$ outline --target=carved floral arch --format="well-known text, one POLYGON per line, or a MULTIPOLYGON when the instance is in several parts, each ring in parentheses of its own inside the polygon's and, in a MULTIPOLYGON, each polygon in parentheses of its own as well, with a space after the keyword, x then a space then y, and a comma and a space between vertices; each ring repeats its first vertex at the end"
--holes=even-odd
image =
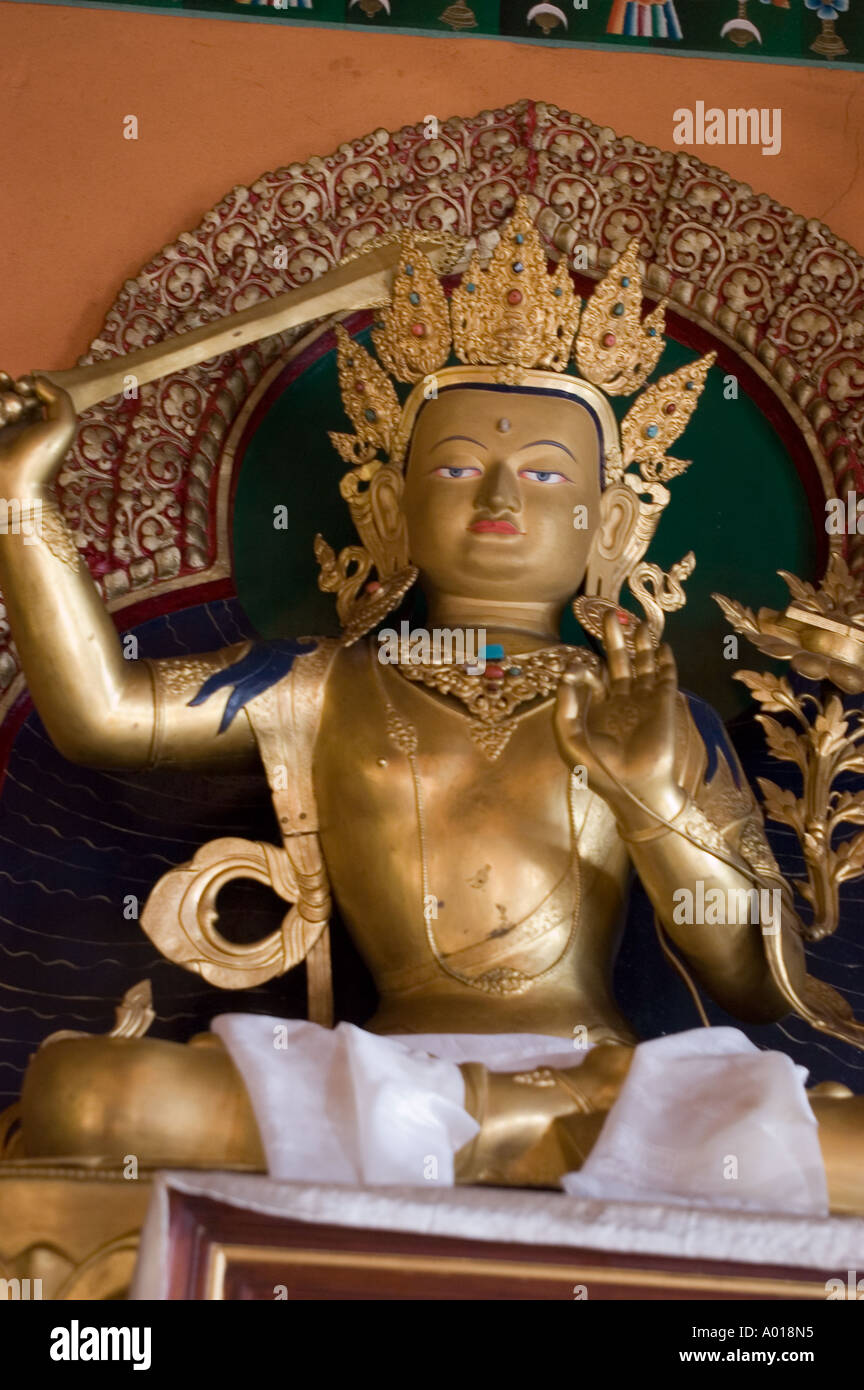
MULTIPOLYGON (((341 146, 332 154, 265 174, 249 187, 236 187, 207 214, 196 231, 182 234, 125 284, 82 364, 122 354, 186 331, 316 278, 349 251, 396 223, 478 236, 497 227, 520 192, 531 195, 540 227, 558 253, 584 246, 593 274, 599 274, 635 234, 640 238, 648 294, 668 296, 673 310, 720 340, 775 391, 806 441, 826 496, 864 490, 864 258, 821 223, 805 218, 685 153, 661 151, 542 102, 522 101, 503 109, 446 121, 430 141, 421 122, 392 133, 380 129, 341 146)), ((86 412, 59 481, 61 507, 112 609, 228 576, 228 556, 215 519, 220 457, 251 393, 306 330, 297 329, 143 387, 137 400, 114 399, 86 412)), ((0 614, 0 690, 7 710, 24 688, 4 621, 0 614)), ((864 572, 864 537, 849 537, 852 568, 864 572)))

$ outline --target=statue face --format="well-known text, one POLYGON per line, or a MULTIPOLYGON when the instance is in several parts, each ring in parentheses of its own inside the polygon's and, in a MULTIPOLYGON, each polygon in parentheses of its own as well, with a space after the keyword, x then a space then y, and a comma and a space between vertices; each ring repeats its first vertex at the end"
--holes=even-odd
POLYGON ((557 396, 464 388, 445 392, 422 409, 412 440, 401 504, 408 530, 408 552, 426 586, 461 597, 516 602, 564 602, 578 589, 585 572, 591 539, 600 517, 599 443, 593 417, 577 403, 557 396))

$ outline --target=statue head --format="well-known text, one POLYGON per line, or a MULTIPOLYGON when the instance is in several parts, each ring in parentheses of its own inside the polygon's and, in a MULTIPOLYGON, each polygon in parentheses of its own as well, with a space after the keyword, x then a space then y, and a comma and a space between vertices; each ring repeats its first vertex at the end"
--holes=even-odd
POLYGON ((662 302, 644 318, 636 242, 631 244, 582 308, 564 261, 551 272, 525 202, 521 198, 486 267, 475 258, 449 298, 410 233, 404 233, 392 301, 372 335, 377 358, 337 327, 340 386, 355 433, 330 436, 350 470, 340 484, 363 544, 346 547, 337 557, 319 536, 320 587, 334 591, 347 642, 376 626, 419 577, 426 590, 472 600, 543 603, 561 607, 583 586, 576 613, 589 631, 600 632, 603 606, 617 605, 621 583, 635 574, 669 496, 665 483, 687 466, 664 452, 683 430, 698 400, 713 354, 644 388, 619 427, 609 397, 639 391, 656 365, 664 346, 662 302), (415 383, 402 403, 391 379, 415 383), (579 374, 568 370, 572 355, 579 374))

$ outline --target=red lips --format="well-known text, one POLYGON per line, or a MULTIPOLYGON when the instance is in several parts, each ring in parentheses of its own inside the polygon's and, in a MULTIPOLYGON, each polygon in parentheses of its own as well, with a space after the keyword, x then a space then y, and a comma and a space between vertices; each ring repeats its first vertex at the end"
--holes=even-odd
POLYGON ((504 520, 481 519, 471 523, 468 529, 473 532, 480 533, 491 533, 513 535, 521 535, 521 531, 511 522, 504 520))

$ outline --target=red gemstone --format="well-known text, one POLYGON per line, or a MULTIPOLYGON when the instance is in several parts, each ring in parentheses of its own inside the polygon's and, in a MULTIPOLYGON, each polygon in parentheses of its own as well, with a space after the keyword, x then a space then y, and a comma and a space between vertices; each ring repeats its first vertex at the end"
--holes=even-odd
POLYGON ((503 680, 505 674, 503 668, 496 664, 490 664, 485 667, 484 675, 486 680, 494 681, 503 680))
POLYGON ((615 335, 608 331, 603 338, 603 344, 605 347, 610 348, 615 345, 617 340, 615 335))
POLYGON ((618 610, 617 615, 619 622, 622 626, 627 626, 630 624, 631 618, 627 612, 622 610, 618 610))
POLYGON ((511 289, 507 295, 507 301, 512 305, 517 305, 521 303, 523 297, 521 292, 517 289, 511 289))
POLYGON ((369 581, 365 586, 365 591, 371 594, 376 592, 381 588, 380 581, 369 581))
POLYGON ((358 393, 362 393, 366 390, 365 383, 361 380, 356 380, 355 383, 355 391, 358 393))
POLYGON ((426 325, 420 322, 417 322, 412 325, 411 331, 414 336, 423 337, 426 335, 426 325))
POLYGON ((676 412, 677 408, 676 403, 670 401, 665 405, 664 410, 667 415, 670 415, 676 412))

